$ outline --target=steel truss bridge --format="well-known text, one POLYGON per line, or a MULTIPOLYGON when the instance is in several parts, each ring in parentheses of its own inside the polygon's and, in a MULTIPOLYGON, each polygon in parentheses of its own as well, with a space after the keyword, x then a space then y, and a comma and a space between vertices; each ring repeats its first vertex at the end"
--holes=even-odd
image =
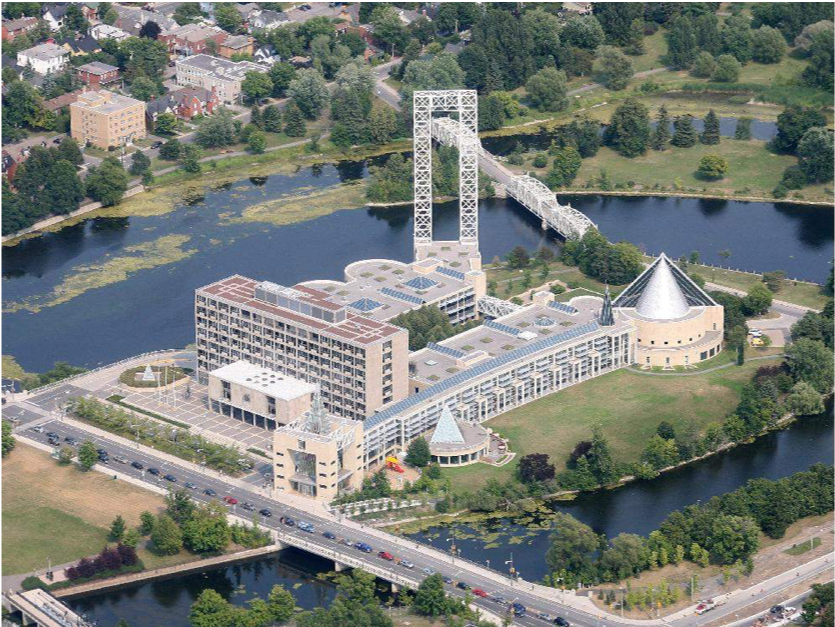
MULTIPOLYGON (((590 228, 596 228, 595 224, 585 215, 569 205, 562 205, 551 190, 539 180, 526 175, 516 175, 500 163, 493 155, 482 148, 474 126, 471 122, 464 123, 449 117, 440 117, 431 119, 431 133, 433 138, 443 145, 459 148, 459 155, 472 155, 475 146, 478 156, 478 166, 489 176, 505 187, 508 194, 542 220, 542 229, 551 228, 564 237, 581 237, 590 228)), ((415 135, 416 147, 418 142, 418 118, 416 113, 415 135)), ((439 92, 415 92, 415 111, 417 112, 417 94, 439 92)), ((462 226, 464 211, 464 198, 462 194, 462 226)), ((418 180, 416 175, 415 185, 416 193, 418 189, 418 180)), ((416 152, 416 173, 417 171, 417 149, 416 152)), ((439 93, 459 93, 456 91, 439 93)))

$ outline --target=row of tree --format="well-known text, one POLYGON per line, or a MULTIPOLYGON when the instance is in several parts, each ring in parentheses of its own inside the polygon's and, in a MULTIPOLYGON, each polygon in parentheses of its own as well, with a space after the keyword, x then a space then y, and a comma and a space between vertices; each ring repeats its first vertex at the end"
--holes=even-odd
POLYGON ((810 469, 779 480, 753 479, 739 489, 711 499, 708 503, 691 505, 669 514, 659 528, 646 538, 623 532, 610 541, 567 514, 557 514, 546 559, 551 571, 550 583, 567 587, 597 581, 620 581, 646 570, 686 560, 705 566, 711 563, 723 565, 739 563, 745 565, 749 573, 753 569, 752 556, 759 549, 760 532, 772 538, 781 538, 790 524, 805 517, 825 514, 833 510, 833 470, 831 465, 815 464, 810 469))
POLYGON ((141 570, 143 566, 136 553, 135 549, 120 543, 113 547, 105 546, 95 558, 81 558, 78 563, 67 568, 65 572, 67 579, 74 582, 84 579, 88 579, 97 576, 112 576, 128 567, 132 569, 141 570))

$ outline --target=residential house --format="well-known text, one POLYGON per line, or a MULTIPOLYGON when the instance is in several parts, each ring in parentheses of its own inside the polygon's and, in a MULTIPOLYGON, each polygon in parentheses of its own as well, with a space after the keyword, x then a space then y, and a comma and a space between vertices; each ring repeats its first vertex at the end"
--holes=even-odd
POLYGON ((82 15, 89 21, 96 20, 98 15, 98 7, 100 3, 96 2, 86 2, 81 5, 82 15))
POLYGON ((280 61, 280 57, 276 53, 275 49, 271 43, 258 48, 253 54, 253 60, 257 63, 270 67, 276 62, 280 61))
POLYGON ((133 36, 138 36, 143 25, 148 22, 154 22, 160 27, 161 31, 172 30, 178 28, 178 24, 173 19, 162 14, 119 4, 112 4, 113 8, 119 16, 114 25, 133 36))
POLYGON ((187 24, 170 30, 164 31, 159 35, 158 40, 166 44, 170 55, 190 56, 207 52, 209 48, 209 42, 213 42, 217 50, 229 35, 225 31, 215 26, 200 23, 198 24, 187 24))
POLYGON ((238 3, 234 6, 238 10, 242 17, 245 25, 246 27, 254 14, 261 11, 259 5, 255 3, 238 3))
POLYGON ((180 118, 189 120, 198 115, 211 115, 220 106, 220 102, 215 92, 199 87, 187 87, 169 93, 162 97, 154 99, 146 104, 146 116, 151 122, 155 122, 162 113, 170 113, 180 118))
POLYGON ((157 3, 147 3, 145 7, 149 10, 167 17, 173 18, 173 16, 181 5, 186 4, 183 2, 161 2, 157 3))
POLYGON ((312 60, 310 57, 302 56, 294 56, 289 60, 290 64, 299 69, 309 68, 312 67, 312 60))
POLYGON ((587 15, 592 14, 593 10, 593 2, 564 2, 562 6, 563 10, 581 15, 587 15))
POLYGON ((77 67, 77 75, 83 84, 96 87, 106 85, 120 81, 120 75, 118 67, 113 66, 100 62, 96 61, 77 67))
POLYGON ((266 72, 268 68, 249 61, 240 61, 236 62, 223 58, 218 58, 203 54, 199 54, 176 61, 176 81, 179 86, 186 86, 201 87, 210 91, 215 90, 220 103, 233 103, 241 100, 241 84, 246 76, 246 72, 266 72))
POLYGON ((29 66, 36 74, 45 75, 61 71, 68 63, 69 52, 62 47, 52 43, 45 43, 19 52, 17 56, 17 63, 22 67, 29 66))
POLYGON ((95 53, 101 51, 101 47, 96 39, 94 39, 90 34, 86 34, 61 40, 57 43, 62 47, 69 52, 70 56, 86 55, 95 53))
POLYGON ((221 44, 218 51, 220 55, 230 59, 233 55, 240 54, 252 56, 254 52, 254 38, 247 35, 233 35, 227 37, 221 44))
POLYGON ((91 36, 98 41, 104 39, 112 39, 118 42, 120 42, 130 37, 131 35, 125 31, 116 27, 102 23, 92 26, 89 32, 91 36))
POLYGON ((13 41, 16 37, 29 31, 37 26, 38 20, 34 17, 25 17, 15 20, 4 20, 2 24, 2 41, 13 41))
POLYGON ((257 30, 261 30, 270 31, 280 26, 286 25, 290 22, 290 18, 286 13, 269 10, 263 10, 252 14, 249 20, 249 25, 250 31, 257 30))
POLYGON ((72 92, 69 92, 55 98, 43 101, 43 108, 52 112, 56 112, 70 106, 70 105, 78 100, 80 94, 84 93, 84 90, 79 89, 72 92))
POLYGON ((11 183, 18 168, 29 156, 32 148, 36 146, 47 147, 47 142, 41 137, 28 138, 17 143, 4 146, 2 150, 2 172, 11 183))
POLYGON ((42 6, 41 11, 41 17, 47 24, 52 31, 56 32, 63 27, 65 14, 69 5, 68 3, 50 3, 42 6))
POLYGON ((76 102, 70 105, 71 121, 71 135, 81 145, 91 144, 103 149, 125 145, 146 136, 145 115, 145 102, 105 90, 81 93, 76 102))

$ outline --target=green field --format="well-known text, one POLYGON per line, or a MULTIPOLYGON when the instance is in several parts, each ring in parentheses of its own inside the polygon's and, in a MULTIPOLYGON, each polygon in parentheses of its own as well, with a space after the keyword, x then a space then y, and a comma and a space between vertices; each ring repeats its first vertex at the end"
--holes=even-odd
POLYGON ((635 461, 660 422, 666 420, 679 429, 692 422, 703 430, 710 422, 719 421, 737 405, 742 387, 748 382, 757 368, 772 361, 747 362, 742 367, 732 366, 713 372, 692 376, 655 376, 628 370, 616 371, 540 399, 490 420, 484 424, 510 440, 510 450, 518 454, 513 462, 497 469, 482 463, 459 469, 444 469, 444 473, 453 480, 454 489, 472 491, 484 485, 489 478, 496 478, 503 481, 513 478, 519 457, 531 453, 547 453, 559 472, 565 468, 565 461, 578 441, 589 439, 593 425, 600 425, 609 442, 615 459, 621 462, 635 461))

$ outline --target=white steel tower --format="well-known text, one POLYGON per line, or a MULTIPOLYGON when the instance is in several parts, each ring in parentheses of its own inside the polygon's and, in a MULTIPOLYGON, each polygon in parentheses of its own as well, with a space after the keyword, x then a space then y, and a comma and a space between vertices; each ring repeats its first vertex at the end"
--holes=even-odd
POLYGON ((446 90, 442 91, 415 91, 413 97, 414 155, 414 247, 431 244, 433 240, 432 215, 432 150, 433 114, 437 112, 454 113, 458 116, 458 131, 457 144, 459 152, 459 243, 477 247, 478 241, 478 160, 480 145, 477 133, 477 92, 473 90, 446 90))

